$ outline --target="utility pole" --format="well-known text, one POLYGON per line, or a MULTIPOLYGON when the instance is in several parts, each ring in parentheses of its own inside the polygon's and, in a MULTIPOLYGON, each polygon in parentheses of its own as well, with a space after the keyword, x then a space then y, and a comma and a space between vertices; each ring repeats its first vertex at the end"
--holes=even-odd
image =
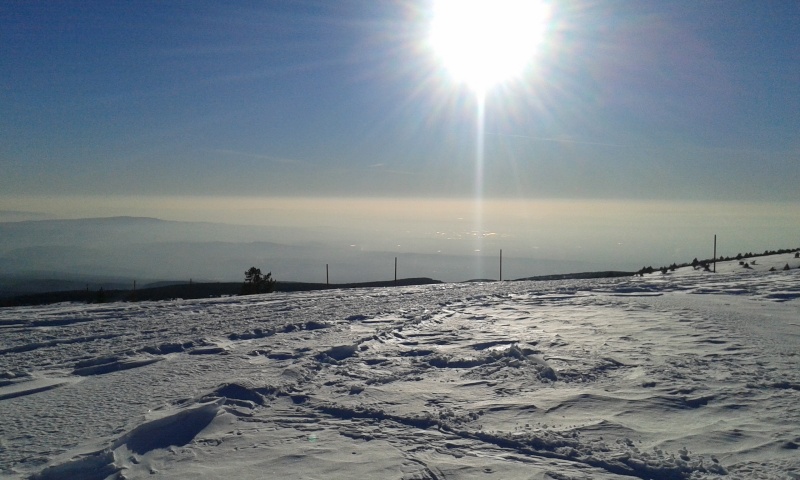
POLYGON ((397 257, 395 257, 394 270, 394 284, 396 287, 397 283, 397 257))
POLYGON ((714 274, 716 272, 716 268, 717 248, 717 236, 715 233, 714 238, 714 245, 713 270, 714 274))
POLYGON ((330 265, 326 264, 326 286, 329 286, 329 266, 330 265))
POLYGON ((499 276, 499 280, 502 281, 502 249, 500 249, 500 259, 499 276))

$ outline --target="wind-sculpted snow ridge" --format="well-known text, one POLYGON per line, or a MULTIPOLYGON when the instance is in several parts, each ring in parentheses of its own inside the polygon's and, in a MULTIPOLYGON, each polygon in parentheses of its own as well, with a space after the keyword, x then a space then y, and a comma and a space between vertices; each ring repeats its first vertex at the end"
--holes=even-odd
MULTIPOLYGON (((48 467, 30 476, 30 480, 59 480, 69 478, 104 479, 122 472, 124 479, 137 472, 159 473, 149 452, 185 446, 199 439, 201 443, 219 445, 224 441, 212 431, 205 431, 221 413, 229 413, 228 418, 221 422, 227 428, 234 424, 234 417, 242 418, 249 423, 266 422, 270 420, 259 418, 258 408, 282 396, 289 396, 295 404, 306 404, 307 398, 299 400, 295 396, 275 388, 259 387, 230 383, 221 386, 198 401, 167 409, 131 429, 103 449, 81 454, 76 457, 48 467)), ((450 412, 442 412, 435 418, 428 413, 414 416, 395 415, 376 408, 348 408, 329 403, 323 404, 308 403, 305 408, 314 414, 307 417, 330 418, 343 420, 364 419, 390 423, 400 428, 408 427, 439 432, 447 435, 451 444, 453 439, 473 441, 513 451, 523 455, 581 463, 611 473, 642 478, 682 479, 697 471, 725 473, 725 469, 716 463, 704 467, 702 460, 693 462, 682 452, 681 457, 667 456, 661 451, 650 453, 640 451, 629 441, 610 446, 602 442, 583 442, 577 432, 566 433, 547 431, 528 433, 487 432, 466 427, 470 420, 459 419, 450 412)), ((369 441, 376 438, 366 433, 356 434, 352 430, 341 432, 345 437, 369 441)), ((237 434, 232 429, 227 435, 237 434)), ((451 448, 445 444, 439 448, 451 448)))
MULTIPOLYGON (((388 414, 382 410, 365 408, 357 409, 344 408, 333 405, 325 405, 318 408, 320 412, 343 419, 366 418, 383 422, 387 421, 422 429, 436 428, 440 431, 465 439, 475 440, 530 456, 557 459, 585 464, 612 473, 648 479, 656 478, 668 480, 689 478, 692 473, 698 472, 727 473, 716 461, 705 467, 702 459, 692 461, 684 451, 677 458, 673 455, 667 456, 660 449, 652 453, 639 451, 631 441, 619 442, 615 445, 609 445, 601 441, 586 442, 582 440, 577 432, 565 433, 546 431, 537 433, 529 432, 522 433, 492 432, 460 428, 458 420, 453 421, 446 415, 441 415, 438 419, 428 416, 405 417, 388 414)), ((356 438, 372 439, 363 435, 356 438)))
POLYGON ((277 294, 204 300, 0 309, 0 472, 15 478, 51 479, 162 478, 327 478, 466 479, 470 478, 601 479, 800 479, 800 408, 796 399, 800 386, 800 300, 795 298, 800 272, 665 275, 601 280, 461 284, 277 294))
MULTIPOLYGON (((139 425, 119 438, 109 447, 99 451, 82 454, 76 458, 46 468, 39 473, 30 476, 30 480, 55 480, 79 478, 90 480, 103 480, 142 462, 137 456, 145 455, 149 452, 174 446, 183 446, 193 441, 197 435, 213 421, 219 412, 220 401, 191 406, 193 407, 164 413, 157 418, 149 420, 139 425)), ((155 469, 149 468, 149 473, 156 473, 155 469)))

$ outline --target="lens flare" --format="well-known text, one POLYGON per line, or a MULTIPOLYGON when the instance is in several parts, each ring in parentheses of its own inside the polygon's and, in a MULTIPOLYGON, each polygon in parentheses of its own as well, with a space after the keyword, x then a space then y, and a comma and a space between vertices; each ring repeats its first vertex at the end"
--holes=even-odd
POLYGON ((533 0, 439 0, 434 6, 430 32, 431 45, 453 77, 466 83, 476 91, 483 91, 500 82, 518 76, 533 56, 542 40, 550 13, 548 4, 533 0))

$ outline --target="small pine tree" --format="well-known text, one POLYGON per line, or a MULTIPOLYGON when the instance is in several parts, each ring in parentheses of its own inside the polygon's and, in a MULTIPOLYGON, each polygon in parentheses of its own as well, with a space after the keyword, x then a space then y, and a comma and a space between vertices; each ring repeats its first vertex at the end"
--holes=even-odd
POLYGON ((265 293, 270 293, 275 290, 276 280, 272 278, 270 271, 265 275, 262 274, 260 268, 252 267, 245 272, 245 281, 242 286, 242 295, 265 293))

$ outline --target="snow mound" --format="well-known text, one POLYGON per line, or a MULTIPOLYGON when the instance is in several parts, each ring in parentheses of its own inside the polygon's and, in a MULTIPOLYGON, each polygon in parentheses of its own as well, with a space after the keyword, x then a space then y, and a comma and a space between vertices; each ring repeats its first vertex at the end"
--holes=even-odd
POLYGON ((139 463, 135 455, 144 455, 154 450, 187 445, 214 420, 220 410, 221 400, 179 409, 169 409, 158 413, 155 417, 137 426, 116 440, 109 448, 83 455, 65 462, 49 466, 39 473, 31 476, 30 480, 63 480, 79 478, 89 480, 102 480, 125 469, 129 462, 139 463))
POLYGON ((4 400, 34 394, 51 390, 75 382, 75 379, 67 378, 35 378, 29 377, 13 382, 9 382, 0 388, 0 400, 4 400))

